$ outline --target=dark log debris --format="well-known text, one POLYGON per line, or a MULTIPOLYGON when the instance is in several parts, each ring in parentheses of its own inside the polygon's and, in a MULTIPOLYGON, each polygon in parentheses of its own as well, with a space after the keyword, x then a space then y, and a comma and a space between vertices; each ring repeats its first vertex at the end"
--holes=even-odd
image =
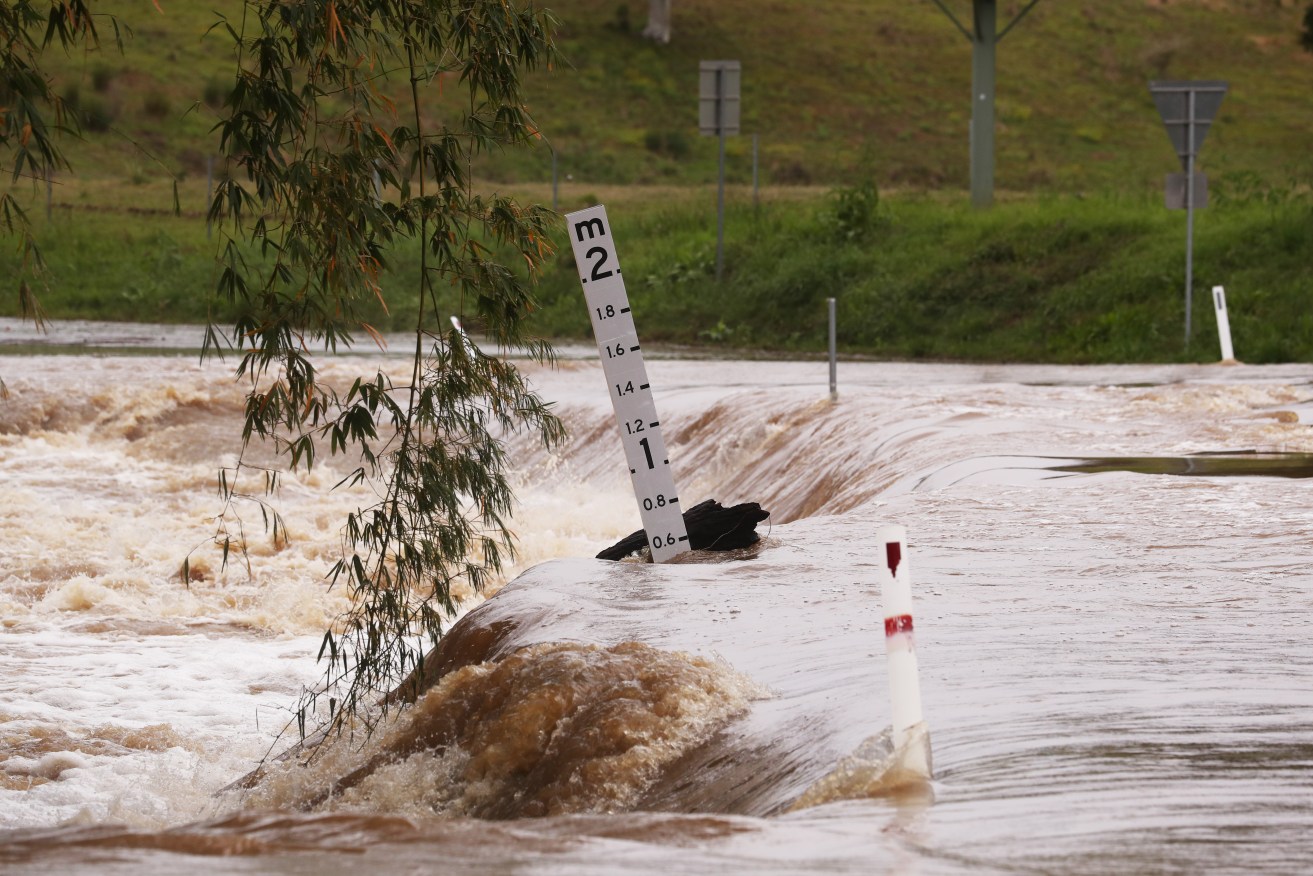
MULTIPOLYGON (((715 500, 709 499, 689 508, 683 515, 689 538, 689 545, 694 550, 726 551, 746 547, 756 543, 760 538, 755 529, 757 523, 769 518, 769 512, 762 509, 758 503, 743 503, 727 508, 715 500)), ((640 529, 596 555, 598 559, 619 560, 639 552, 650 544, 645 530, 640 529)))

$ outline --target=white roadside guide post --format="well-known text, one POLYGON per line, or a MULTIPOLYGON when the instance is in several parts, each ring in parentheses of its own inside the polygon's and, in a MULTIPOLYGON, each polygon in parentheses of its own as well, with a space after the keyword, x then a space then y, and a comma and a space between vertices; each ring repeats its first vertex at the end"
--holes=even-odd
POLYGON ((917 660, 914 646, 911 586, 905 527, 898 525, 886 525, 877 529, 877 543, 882 546, 883 555, 879 573, 885 621, 887 661, 892 709, 892 740, 895 752, 900 756, 901 767, 926 779, 931 778, 932 771, 929 735, 923 719, 917 660))
POLYGON ((457 316, 453 315, 449 317, 453 326, 459 333, 463 341, 466 350, 468 354, 473 355, 476 349, 473 343, 464 329, 462 324, 457 316))
POLYGON ((566 214, 567 228, 586 301, 634 490, 654 562, 665 562, 689 550, 687 533, 652 394, 604 205, 566 214))
POLYGON ((1221 349, 1222 363, 1233 363, 1235 360, 1229 323, 1229 318, 1226 306, 1224 287, 1220 286, 1214 286, 1213 291, 1216 319, 1221 349))

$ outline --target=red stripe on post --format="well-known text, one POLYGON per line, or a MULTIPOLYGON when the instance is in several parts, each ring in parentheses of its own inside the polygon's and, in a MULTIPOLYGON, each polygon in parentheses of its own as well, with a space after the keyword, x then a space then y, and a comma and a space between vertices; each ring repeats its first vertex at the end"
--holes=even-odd
POLYGON ((885 619, 885 630, 887 636, 893 635, 900 632, 907 632, 909 633, 913 631, 913 617, 909 614, 905 614, 893 617, 889 617, 885 619))

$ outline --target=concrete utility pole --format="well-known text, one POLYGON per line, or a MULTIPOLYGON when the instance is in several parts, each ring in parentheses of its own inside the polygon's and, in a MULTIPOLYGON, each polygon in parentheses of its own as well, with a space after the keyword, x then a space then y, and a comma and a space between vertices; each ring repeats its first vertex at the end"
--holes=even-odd
POLYGON ((1001 32, 997 30, 997 0, 973 0, 973 27, 969 31, 941 0, 933 0, 973 46, 972 87, 972 116, 970 132, 970 162, 972 202, 975 207, 988 207, 993 201, 995 156, 995 106, 996 46, 1031 10, 1040 0, 1031 0, 1001 32))
POLYGON ((643 37, 653 40, 662 44, 668 44, 671 39, 671 0, 650 0, 648 21, 642 33, 643 37))

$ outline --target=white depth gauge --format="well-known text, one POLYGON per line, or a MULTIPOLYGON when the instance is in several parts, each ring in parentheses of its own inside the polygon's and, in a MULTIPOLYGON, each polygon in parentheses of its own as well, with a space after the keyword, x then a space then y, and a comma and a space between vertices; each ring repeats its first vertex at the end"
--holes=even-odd
POLYGON ((629 468, 644 530, 648 535, 653 562, 665 562, 688 550, 688 537, 677 492, 621 271, 604 205, 599 205, 565 215, 567 226, 614 411, 618 432, 629 468))

